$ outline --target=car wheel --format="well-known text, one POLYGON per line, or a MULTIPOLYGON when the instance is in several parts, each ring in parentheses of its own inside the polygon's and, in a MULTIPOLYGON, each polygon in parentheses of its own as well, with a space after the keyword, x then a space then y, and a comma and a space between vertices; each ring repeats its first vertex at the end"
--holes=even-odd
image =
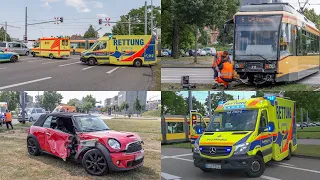
POLYGON ((90 66, 94 66, 96 64, 96 60, 94 58, 90 58, 87 60, 87 64, 90 66))
POLYGON ((212 169, 204 168, 199 168, 204 172, 213 172, 213 170, 212 169))
POLYGON ((139 59, 138 59, 134 61, 133 65, 136 67, 141 67, 142 65, 142 61, 139 59))
POLYGON ((29 56, 29 51, 28 51, 24 54, 27 56, 29 56))
POLYGON ((291 158, 291 153, 292 151, 290 146, 289 149, 288 156, 284 159, 286 160, 290 160, 291 158))
POLYGON ((92 175, 99 176, 103 175, 108 172, 108 167, 106 159, 100 151, 101 150, 96 149, 92 149, 92 150, 87 151, 83 157, 82 162, 83 167, 85 168, 86 172, 92 175))
POLYGON ((31 116, 29 119, 29 122, 33 122, 33 118, 31 116))
POLYGON ((52 59, 54 58, 53 54, 49 54, 49 58, 52 59))
POLYGON ((32 52, 31 54, 34 58, 36 56, 35 52, 32 52))
POLYGON ((40 148, 39 144, 35 139, 31 137, 32 138, 28 138, 27 143, 28 152, 31 156, 32 155, 36 156, 40 154, 40 148))
POLYGON ((251 166, 250 170, 247 172, 244 173, 249 177, 254 178, 259 177, 264 173, 265 169, 265 165, 264 161, 262 157, 258 155, 255 155, 253 160, 251 166))
POLYGON ((11 62, 15 63, 17 60, 18 59, 17 56, 12 56, 10 59, 11 62))

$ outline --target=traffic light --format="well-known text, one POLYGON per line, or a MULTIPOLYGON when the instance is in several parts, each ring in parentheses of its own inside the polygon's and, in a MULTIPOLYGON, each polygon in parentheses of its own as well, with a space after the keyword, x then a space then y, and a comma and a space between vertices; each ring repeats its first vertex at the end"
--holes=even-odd
POLYGON ((25 43, 27 43, 27 36, 24 36, 23 38, 25 43))
POLYGON ((60 22, 63 23, 63 17, 60 17, 60 22))
POLYGON ((25 99, 25 103, 28 103, 29 101, 28 97, 28 93, 26 92, 24 93, 25 99))
POLYGON ((99 19, 99 25, 103 24, 102 23, 102 19, 99 19))

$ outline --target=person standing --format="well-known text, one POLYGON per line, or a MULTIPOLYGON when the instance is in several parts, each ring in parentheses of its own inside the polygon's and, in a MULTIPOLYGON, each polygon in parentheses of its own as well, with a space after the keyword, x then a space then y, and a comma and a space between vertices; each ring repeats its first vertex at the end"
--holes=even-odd
POLYGON ((5 115, 5 120, 7 129, 9 129, 9 124, 13 130, 12 119, 12 114, 7 108, 5 115))
POLYGON ((218 68, 221 62, 222 54, 221 52, 217 52, 216 55, 216 56, 212 62, 212 68, 214 72, 214 78, 215 80, 218 76, 219 70, 218 68))
POLYGON ((223 83, 226 90, 227 89, 229 88, 229 83, 231 83, 233 79, 233 66, 230 62, 230 59, 228 57, 228 53, 229 52, 225 51, 222 56, 222 61, 219 66, 220 74, 220 75, 217 79, 216 77, 216 82, 213 87, 213 89, 216 89, 218 87, 218 83, 223 83))

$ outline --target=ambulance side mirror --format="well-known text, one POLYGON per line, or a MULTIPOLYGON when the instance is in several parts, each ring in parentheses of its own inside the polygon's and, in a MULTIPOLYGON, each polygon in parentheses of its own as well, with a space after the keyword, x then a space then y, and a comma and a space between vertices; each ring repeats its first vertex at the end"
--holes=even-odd
POLYGON ((268 128, 264 127, 260 127, 258 131, 258 134, 265 132, 268 132, 268 128))

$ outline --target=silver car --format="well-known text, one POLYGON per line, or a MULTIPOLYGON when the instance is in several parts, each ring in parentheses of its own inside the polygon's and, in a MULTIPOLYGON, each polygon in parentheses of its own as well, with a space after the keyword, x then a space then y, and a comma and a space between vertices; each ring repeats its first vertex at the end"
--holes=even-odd
POLYGON ((24 43, 16 42, 0 42, 0 49, 6 52, 15 52, 19 54, 20 55, 24 55, 28 56, 30 54, 30 50, 24 43))
MULTIPOLYGON (((40 116, 40 115, 45 114, 46 114, 46 111, 44 109, 40 108, 28 108, 26 109, 25 120, 31 122, 37 121, 40 116)), ((22 115, 21 113, 18 117, 18 121, 20 122, 24 121, 22 119, 22 115)))

